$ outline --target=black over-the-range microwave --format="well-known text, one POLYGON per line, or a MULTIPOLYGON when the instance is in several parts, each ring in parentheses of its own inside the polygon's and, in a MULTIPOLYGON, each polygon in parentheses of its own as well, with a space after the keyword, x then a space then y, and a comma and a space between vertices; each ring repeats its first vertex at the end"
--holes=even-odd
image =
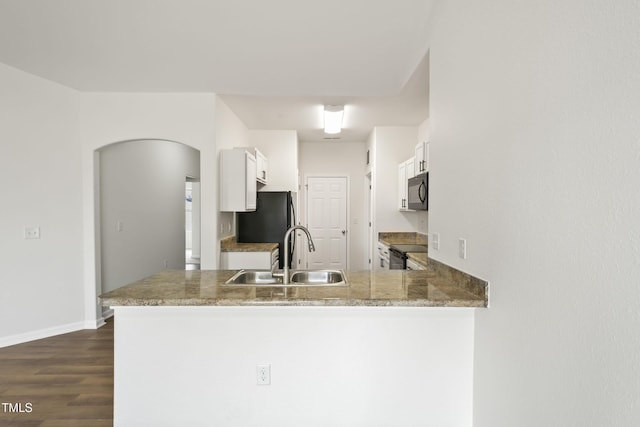
POLYGON ((408 208, 415 210, 428 210, 428 172, 426 173, 420 174, 408 179, 408 208))

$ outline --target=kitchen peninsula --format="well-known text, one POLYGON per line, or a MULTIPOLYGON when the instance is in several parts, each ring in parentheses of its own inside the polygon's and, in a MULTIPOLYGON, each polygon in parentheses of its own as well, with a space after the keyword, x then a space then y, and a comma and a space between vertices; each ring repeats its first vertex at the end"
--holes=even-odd
POLYGON ((346 272, 347 287, 291 287, 285 293, 281 287, 224 286, 235 270, 189 271, 165 271, 100 296, 103 304, 115 308, 115 365, 114 426, 136 425, 315 426, 338 425, 360 426, 393 425, 471 425, 474 321, 473 308, 487 307, 487 283, 429 259, 429 269, 420 271, 346 272), (257 366, 269 366, 269 385, 257 385, 257 366))

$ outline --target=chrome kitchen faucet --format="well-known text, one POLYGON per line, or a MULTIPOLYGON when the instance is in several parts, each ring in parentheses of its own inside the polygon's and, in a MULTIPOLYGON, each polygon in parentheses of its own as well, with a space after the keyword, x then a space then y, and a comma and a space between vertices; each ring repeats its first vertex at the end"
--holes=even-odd
POLYGON ((289 236, 294 230, 299 229, 305 232, 307 236, 308 240, 308 248, 310 252, 315 252, 315 247, 311 235, 308 229, 301 225, 297 225, 288 229, 284 237, 284 254, 285 258, 284 263, 283 280, 283 284, 288 285, 290 280, 289 273, 290 266, 289 265, 289 236))

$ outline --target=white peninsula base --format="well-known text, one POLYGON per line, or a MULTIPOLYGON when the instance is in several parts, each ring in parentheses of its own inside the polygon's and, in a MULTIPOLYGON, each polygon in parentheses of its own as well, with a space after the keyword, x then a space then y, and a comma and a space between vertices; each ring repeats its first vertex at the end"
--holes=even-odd
POLYGON ((115 379, 114 426, 223 426, 227 427, 302 426, 367 426, 472 426, 474 308, 347 307, 148 307, 115 307, 115 379), (271 365, 271 385, 256 385, 256 365, 271 365))

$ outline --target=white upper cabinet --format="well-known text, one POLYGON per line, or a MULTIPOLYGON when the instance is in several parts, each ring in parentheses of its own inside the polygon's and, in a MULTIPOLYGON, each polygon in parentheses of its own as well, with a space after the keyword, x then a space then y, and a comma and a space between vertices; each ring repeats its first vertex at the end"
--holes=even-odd
POLYGON ((266 156, 260 151, 254 147, 235 147, 235 149, 240 150, 247 151, 254 155, 256 162, 256 180, 261 184, 268 184, 268 160, 266 156))
POLYGON ((421 174, 429 171, 429 143, 425 141, 417 144, 415 148, 415 175, 421 174))
POLYGON ((220 211, 242 212, 247 211, 254 211, 256 207, 257 184, 256 177, 257 173, 255 156, 248 151, 235 149, 220 151, 220 211))
POLYGON ((268 178, 268 161, 266 157, 259 150, 255 149, 255 153, 257 170, 257 181, 263 184, 267 184, 268 178))
POLYGON ((248 152, 245 158, 246 176, 246 186, 245 205, 247 211, 255 211, 257 204, 257 189, 256 172, 257 174, 256 161, 255 157, 248 152))
POLYGON ((404 161, 398 165, 398 210, 402 210, 406 208, 407 198, 407 190, 403 184, 406 173, 406 165, 404 161))
POLYGON ((408 207, 408 199, 407 195, 408 191, 408 179, 415 176, 415 160, 413 157, 403 162, 398 165, 398 209, 401 211, 411 211, 408 207))
POLYGON ((415 157, 411 157, 411 158, 405 161, 406 169, 406 177, 407 181, 410 178, 414 177, 416 175, 415 170, 415 164, 416 162, 415 157))

